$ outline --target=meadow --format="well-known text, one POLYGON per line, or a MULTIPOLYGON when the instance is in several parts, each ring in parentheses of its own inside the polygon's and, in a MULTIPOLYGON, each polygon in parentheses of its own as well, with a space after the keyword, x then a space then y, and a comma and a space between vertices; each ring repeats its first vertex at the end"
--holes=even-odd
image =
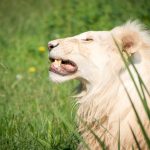
POLYGON ((123 1, 117 0, 81 0, 25 0, 1 0, 0 3, 0 149, 3 150, 53 150, 76 150, 79 139, 78 138, 75 116, 76 108, 77 108, 75 99, 70 96, 75 94, 75 88, 79 83, 76 81, 70 81, 61 85, 52 83, 48 78, 48 71, 49 65, 47 47, 48 40, 49 41, 57 38, 71 36, 89 30, 108 30, 115 26, 120 25, 130 19, 138 19, 148 27, 150 27, 150 1, 146 0, 138 0, 140 1, 130 0, 123 1))

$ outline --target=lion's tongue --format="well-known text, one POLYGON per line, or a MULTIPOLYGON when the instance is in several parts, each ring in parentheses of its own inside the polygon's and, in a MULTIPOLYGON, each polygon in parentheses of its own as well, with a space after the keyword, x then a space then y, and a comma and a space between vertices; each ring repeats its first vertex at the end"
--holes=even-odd
POLYGON ((75 71, 75 67, 70 64, 61 64, 61 66, 60 67, 68 72, 74 72, 75 71))

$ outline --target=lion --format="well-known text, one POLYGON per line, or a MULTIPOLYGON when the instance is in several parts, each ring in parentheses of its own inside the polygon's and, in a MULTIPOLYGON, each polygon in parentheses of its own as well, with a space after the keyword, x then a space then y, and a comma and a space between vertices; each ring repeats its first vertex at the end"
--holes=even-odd
MULTIPOLYGON (((82 86, 81 91, 76 97, 78 105, 77 116, 78 120, 79 132, 87 145, 92 150, 96 150, 103 149, 98 141, 98 136, 105 144, 105 148, 115 150, 118 146, 118 142, 120 142, 120 149, 128 149, 137 148, 133 132, 137 138, 139 145, 142 149, 148 149, 148 147, 145 143, 144 137, 139 125, 133 108, 129 99, 129 95, 140 117, 144 127, 149 137, 150 137, 150 121, 144 109, 134 84, 122 59, 118 49, 120 49, 122 53, 128 54, 133 63, 148 89, 149 91, 150 83, 150 37, 149 33, 142 24, 137 21, 128 21, 128 22, 109 31, 90 31, 71 37, 53 40, 48 43, 49 57, 51 64, 49 70, 49 75, 51 80, 58 83, 73 79, 76 79, 80 81, 82 86)), ((135 80, 139 87, 137 74, 131 63, 127 63, 128 66, 135 80)), ((86 149, 86 146, 82 143, 80 143, 78 149, 86 149)), ((146 96, 148 107, 150 107, 150 99, 147 93, 146 96)))

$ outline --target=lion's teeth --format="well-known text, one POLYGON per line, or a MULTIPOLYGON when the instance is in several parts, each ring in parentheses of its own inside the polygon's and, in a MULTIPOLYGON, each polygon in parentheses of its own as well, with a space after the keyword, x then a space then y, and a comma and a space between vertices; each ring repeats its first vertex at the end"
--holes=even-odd
POLYGON ((54 64, 55 62, 55 66, 60 67, 61 63, 61 60, 59 60, 55 59, 54 64))
POLYGON ((58 66, 60 66, 62 61, 60 60, 58 60, 58 66))

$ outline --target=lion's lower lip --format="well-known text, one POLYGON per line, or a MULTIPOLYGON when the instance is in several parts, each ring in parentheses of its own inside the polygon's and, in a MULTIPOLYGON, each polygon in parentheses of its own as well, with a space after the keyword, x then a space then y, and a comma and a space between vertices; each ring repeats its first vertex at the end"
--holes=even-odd
POLYGON ((77 66, 74 62, 70 60, 56 59, 50 58, 51 62, 52 62, 50 67, 49 70, 50 71, 63 76, 70 75, 76 72, 77 70, 77 66))

